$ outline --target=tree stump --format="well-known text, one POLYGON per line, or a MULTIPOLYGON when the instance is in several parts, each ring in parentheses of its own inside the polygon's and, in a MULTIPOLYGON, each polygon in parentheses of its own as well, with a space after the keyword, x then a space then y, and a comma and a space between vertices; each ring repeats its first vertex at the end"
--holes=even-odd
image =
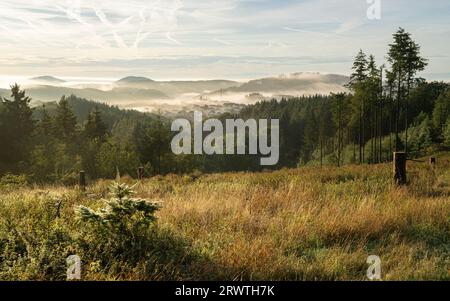
POLYGON ((85 191, 86 189, 86 178, 85 171, 80 171, 79 176, 79 184, 80 190, 85 191))
POLYGON ((406 153, 404 152, 394 152, 393 164, 394 178, 395 182, 399 185, 404 185, 407 183, 406 170, 406 153))

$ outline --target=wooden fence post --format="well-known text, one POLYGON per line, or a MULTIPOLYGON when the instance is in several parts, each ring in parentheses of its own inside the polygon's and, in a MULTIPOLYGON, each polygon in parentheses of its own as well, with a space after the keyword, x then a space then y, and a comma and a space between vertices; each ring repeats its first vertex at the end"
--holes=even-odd
POLYGON ((406 153, 404 152, 394 152, 393 164, 394 178, 395 182, 399 185, 404 185, 407 183, 406 170, 406 153))
POLYGON ((79 176, 79 186, 82 191, 85 191, 86 189, 86 180, 85 171, 80 171, 79 176))
POLYGON ((436 164, 436 158, 434 157, 430 157, 430 164, 432 168, 435 168, 436 164))
POLYGON ((144 167, 140 166, 138 169, 138 179, 141 180, 144 178, 144 167))

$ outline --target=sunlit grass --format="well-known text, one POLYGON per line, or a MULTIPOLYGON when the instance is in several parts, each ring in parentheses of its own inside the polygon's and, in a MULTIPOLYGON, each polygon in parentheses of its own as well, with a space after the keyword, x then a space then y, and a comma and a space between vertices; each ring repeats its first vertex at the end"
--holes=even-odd
MULTIPOLYGON (((167 280, 171 279, 282 280, 365 280, 367 267, 366 260, 369 255, 379 255, 382 262, 382 278, 386 280, 431 279, 449 279, 450 249, 450 164, 447 157, 439 158, 437 169, 431 169, 427 163, 408 162, 409 186, 399 188, 392 183, 391 165, 330 167, 318 168, 311 167, 260 173, 229 173, 195 176, 168 175, 144 180, 136 186, 137 196, 163 202, 163 207, 158 213, 159 240, 170 239, 164 246, 176 246, 174 250, 165 249, 174 260, 167 260, 167 254, 157 254, 151 258, 142 258, 112 262, 103 262, 87 247, 81 248, 78 241, 82 232, 74 217, 73 206, 81 204, 95 208, 101 206, 100 199, 106 197, 110 181, 99 181, 89 186, 85 196, 75 189, 60 187, 22 187, 4 192, 0 197, 0 279, 65 279, 65 257, 76 252, 82 257, 84 279, 146 279, 167 280), (164 265, 150 264, 149 260, 158 261, 163 255, 165 259, 164 265)), ((123 177, 123 182, 136 183, 131 178, 123 177)))

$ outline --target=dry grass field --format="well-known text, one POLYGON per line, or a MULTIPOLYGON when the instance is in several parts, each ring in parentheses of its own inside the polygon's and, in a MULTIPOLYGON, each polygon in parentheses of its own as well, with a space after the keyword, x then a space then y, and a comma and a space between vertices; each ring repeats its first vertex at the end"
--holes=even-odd
MULTIPOLYGON (((80 204, 94 208, 102 207, 102 198, 107 198, 110 181, 104 180, 91 184, 83 194, 75 188, 55 187, 5 187, 0 196, 0 280, 46 279, 57 280, 66 278, 66 257, 74 253, 82 257, 82 278, 89 280, 366 280, 367 260, 368 255, 377 255, 381 258, 382 280, 450 280, 450 168, 449 157, 438 157, 437 169, 432 169, 427 163, 408 162, 409 185, 400 188, 393 184, 391 165, 357 166, 287 169, 273 172, 253 173, 229 173, 206 175, 171 175, 144 180, 134 187, 137 197, 163 202, 161 210, 157 212, 158 221, 151 231, 138 237, 127 237, 128 245, 117 246, 117 237, 99 241, 103 234, 76 219, 74 207, 80 204)), ((124 176, 121 181, 132 184, 136 181, 124 176)))

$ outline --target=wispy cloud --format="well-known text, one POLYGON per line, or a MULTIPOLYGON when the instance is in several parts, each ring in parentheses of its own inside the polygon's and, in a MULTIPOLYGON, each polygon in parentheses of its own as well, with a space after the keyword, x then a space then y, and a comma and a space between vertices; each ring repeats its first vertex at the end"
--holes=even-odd
POLYGON ((382 2, 382 19, 376 22, 366 18, 367 2, 363 0, 334 1, 328 0, 134 0, 127 1, 107 0, 1 0, 0 5, 0 73, 23 74, 51 73, 57 75, 106 74, 110 76, 137 73, 155 77, 161 76, 188 77, 190 73, 199 78, 204 71, 204 77, 233 77, 240 73, 265 75, 269 73, 311 70, 348 73, 349 69, 348 63, 359 48, 372 52, 383 61, 391 33, 399 26, 406 27, 423 46, 424 55, 434 56, 427 71, 434 74, 446 74, 450 59, 446 54, 450 52, 450 41, 441 38, 450 31, 450 22, 446 13, 450 8, 449 0, 436 0, 429 2, 399 0, 382 2), (155 65, 155 61, 169 59, 175 64, 155 65), (223 58, 216 61, 211 62, 211 58, 223 58), (117 65, 117 61, 130 63, 117 65))

